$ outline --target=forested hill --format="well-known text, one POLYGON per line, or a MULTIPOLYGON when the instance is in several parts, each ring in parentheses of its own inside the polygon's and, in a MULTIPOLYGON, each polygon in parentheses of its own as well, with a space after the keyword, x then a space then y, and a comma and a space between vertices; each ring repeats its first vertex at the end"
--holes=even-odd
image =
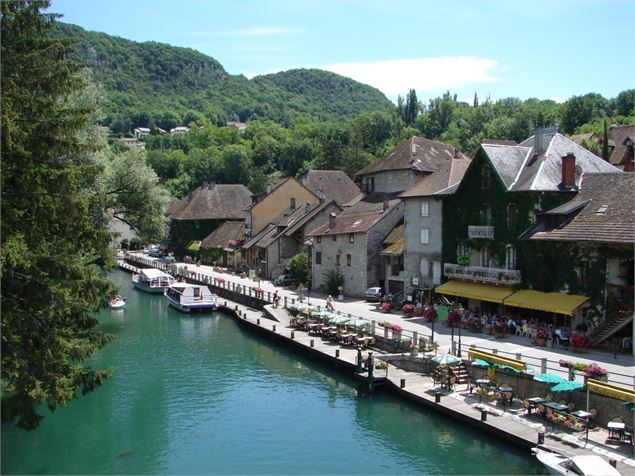
POLYGON ((194 50, 152 42, 139 43, 103 33, 87 31, 75 25, 59 23, 55 34, 74 38, 78 41, 76 49, 79 55, 91 69, 95 80, 103 85, 106 95, 104 107, 105 121, 115 132, 126 132, 137 126, 157 126, 166 129, 195 120, 200 114, 217 123, 233 120, 245 121, 254 117, 270 119, 285 125, 298 116, 306 115, 314 119, 339 120, 353 117, 364 111, 385 111, 395 107, 379 90, 333 73, 319 70, 295 70, 248 79, 241 75, 229 75, 218 61, 194 50))

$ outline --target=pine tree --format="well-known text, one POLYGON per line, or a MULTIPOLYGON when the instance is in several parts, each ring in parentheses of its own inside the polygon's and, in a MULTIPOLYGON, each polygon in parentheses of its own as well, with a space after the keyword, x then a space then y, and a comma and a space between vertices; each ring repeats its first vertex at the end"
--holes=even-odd
POLYGON ((96 388, 109 374, 109 370, 92 370, 82 363, 111 338, 96 330, 97 321, 92 315, 114 291, 111 284, 104 278, 103 267, 109 261, 107 248, 110 238, 104 222, 103 201, 94 192, 103 166, 95 158, 95 144, 85 138, 94 109, 78 98, 86 81, 85 76, 78 74, 81 65, 68 59, 72 48, 68 41, 49 37, 56 16, 42 13, 50 4, 43 0, 1 1, 2 111, 1 225, 2 229, 1 272, 3 409, 12 408, 17 417, 17 426, 29 429, 35 428, 43 417, 36 412, 36 406, 46 402, 51 410, 73 399, 79 389, 84 394, 96 388))

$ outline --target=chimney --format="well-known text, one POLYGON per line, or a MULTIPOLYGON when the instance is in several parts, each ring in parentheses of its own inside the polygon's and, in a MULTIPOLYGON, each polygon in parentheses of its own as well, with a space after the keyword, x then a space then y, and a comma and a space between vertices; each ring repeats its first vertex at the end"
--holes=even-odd
POLYGON ((534 157, 539 156, 543 151, 543 134, 544 130, 541 128, 537 128, 535 129, 534 140, 534 151, 533 153, 534 157))
POLYGON ((305 205, 305 213, 308 213, 310 211, 311 205, 308 201, 305 205))
POLYGON ((457 148, 455 148, 454 151, 454 158, 458 159, 459 157, 460 159, 460 154, 457 148))
POLYGON ((335 228, 336 222, 336 213, 334 212, 330 212, 329 217, 329 230, 331 230, 335 228))
POLYGON ((383 202, 383 211, 384 213, 387 209, 388 211, 389 206, 388 202, 389 201, 385 200, 383 202))
POLYGON ((413 163, 415 162, 416 158, 416 151, 415 136, 413 136, 411 140, 411 155, 410 162, 413 163))
POLYGON ((576 160, 575 156, 573 152, 569 152, 566 156, 562 157, 562 181, 560 185, 560 189, 570 189, 575 188, 575 176, 576 160))

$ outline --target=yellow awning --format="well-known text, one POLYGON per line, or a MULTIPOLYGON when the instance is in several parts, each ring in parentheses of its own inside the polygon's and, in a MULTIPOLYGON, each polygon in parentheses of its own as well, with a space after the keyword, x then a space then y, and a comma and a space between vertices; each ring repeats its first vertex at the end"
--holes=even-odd
POLYGON ((404 250, 404 242, 403 238, 402 238, 385 249, 381 252, 380 251, 380 255, 395 255, 397 256, 403 254, 404 250))
POLYGON ((548 293, 532 290, 521 290, 504 299, 505 306, 511 306, 544 311, 567 315, 571 316, 576 309, 591 298, 580 295, 573 295, 558 293, 548 293))
POLYGON ((435 292, 445 294, 497 303, 502 303, 505 298, 513 293, 512 288, 507 286, 498 286, 476 283, 451 280, 435 288, 435 292))
POLYGON ((620 400, 635 403, 635 391, 604 382, 592 379, 588 379, 587 383, 588 389, 591 392, 603 395, 620 400))
POLYGON ((477 349, 471 348, 468 351, 468 358, 471 360, 480 359, 490 363, 508 366, 513 368, 517 370, 524 371, 526 370, 526 363, 520 360, 503 357, 499 355, 477 349))

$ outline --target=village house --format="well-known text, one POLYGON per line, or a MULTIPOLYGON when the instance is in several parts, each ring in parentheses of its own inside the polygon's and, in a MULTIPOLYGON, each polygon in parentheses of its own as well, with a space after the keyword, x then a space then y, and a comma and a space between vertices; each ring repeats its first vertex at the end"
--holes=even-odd
POLYGON ((201 186, 189 192, 187 196, 177 202, 171 204, 169 241, 171 247, 177 255, 181 256, 187 253, 194 255, 199 251, 201 241, 205 238, 220 225, 227 220, 238 221, 244 221, 247 215, 246 209, 250 206, 253 194, 242 184, 218 184, 211 182, 204 182, 201 186))
POLYGON ((244 262, 242 255, 242 246, 244 243, 244 229, 245 225, 244 221, 226 221, 201 241, 200 248, 201 254, 206 257, 210 263, 236 270, 240 270, 244 262))
POLYGON ((302 180, 302 184, 316 195, 322 200, 334 200, 340 207, 349 202, 362 195, 359 187, 343 171, 329 170, 311 170, 302 180))
POLYGON ((307 203, 292 210, 288 210, 275 223, 271 223, 258 234, 242 246, 247 252, 250 265, 252 269, 260 269, 260 276, 264 278, 274 278, 281 274, 285 274, 285 270, 291 258, 300 253, 308 251, 310 243, 305 236, 307 229, 313 229, 328 220, 330 212, 340 212, 341 208, 332 200, 316 203, 307 203))
POLYGON ((138 127, 133 130, 133 131, 135 138, 140 139, 145 139, 150 133, 150 129, 145 127, 138 127))
POLYGON ((432 289, 441 284, 442 270, 443 216, 443 198, 455 191, 472 159, 458 153, 446 158, 437 171, 425 177, 416 185, 400 195, 405 205, 405 231, 403 245, 400 250, 398 245, 388 249, 383 254, 388 256, 391 261, 390 268, 392 269, 396 260, 400 257, 404 263, 405 296, 415 302, 430 301, 432 289), (395 256, 400 252, 401 256, 395 256))
POLYGON ((552 129, 537 130, 535 135, 518 145, 482 144, 453 194, 444 196, 443 211, 443 275, 447 281, 434 290, 442 295, 466 298, 468 308, 493 313, 499 311, 502 303, 508 311, 527 309, 558 315, 562 318, 580 315, 580 306, 590 300, 589 296, 570 294, 551 294, 567 290, 578 291, 578 287, 572 285, 570 273, 574 266, 567 254, 537 250, 533 244, 519 238, 522 233, 532 226, 536 215, 566 202, 575 197, 584 186, 583 175, 591 173, 621 174, 620 170, 552 129))
POLYGON ((185 126, 178 126, 176 127, 171 129, 170 132, 171 134, 180 133, 187 133, 189 132, 189 128, 185 126))
MULTIPOLYGON (((635 155, 634 151, 635 141, 635 125, 621 125, 613 124, 607 128, 608 144, 609 162, 625 172, 633 172, 635 169, 635 155)), ((598 151, 599 154, 603 149, 604 137, 604 133, 585 133, 572 136, 571 139, 582 146, 591 146, 590 148, 598 151)))
POLYGON ((566 284, 571 291, 590 296, 595 306, 590 307, 583 324, 590 330, 591 345, 598 346, 603 342, 613 350, 610 339, 617 335, 615 343, 624 351, 633 351, 633 301, 635 234, 635 217, 633 211, 633 192, 635 188, 634 174, 596 173, 583 174, 581 191, 571 200, 559 206, 537 214, 535 224, 520 237, 533 243, 537 256, 548 247, 557 253, 569 255, 573 267, 570 271, 572 275, 566 284))

